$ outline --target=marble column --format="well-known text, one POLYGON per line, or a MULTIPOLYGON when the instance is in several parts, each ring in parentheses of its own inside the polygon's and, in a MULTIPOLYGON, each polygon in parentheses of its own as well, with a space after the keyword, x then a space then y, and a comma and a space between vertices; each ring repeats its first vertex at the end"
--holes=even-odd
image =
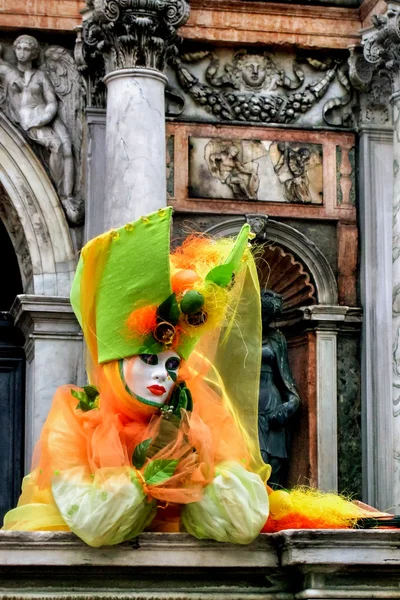
MULTIPOLYGON (((400 2, 396 1, 387 2, 387 9, 386 14, 374 17, 374 26, 363 33, 364 55, 367 62, 386 72, 392 87, 391 101, 393 108, 393 194, 392 215, 393 219, 392 244, 392 394, 390 412, 387 416, 387 435, 392 438, 392 448, 391 465, 389 462, 389 474, 392 480, 392 487, 390 491, 392 496, 389 508, 393 509, 396 514, 400 514, 400 167, 400 27, 400 2)), ((378 400, 385 404, 385 397, 378 400)), ((376 202, 380 202, 380 198, 376 198, 376 202)), ((375 335, 381 335, 378 330, 375 335)), ((384 446, 381 451, 386 451, 384 446)))
POLYGON ((154 69, 124 69, 111 72, 105 79, 108 89, 106 139, 106 166, 104 226, 107 229, 123 225, 126 221, 138 218, 142 215, 156 210, 166 205, 166 160, 165 137, 165 106, 164 99, 166 76, 154 69))
POLYGON ((84 384, 83 362, 82 357, 82 335, 79 326, 67 297, 20 295, 16 299, 11 310, 15 325, 21 330, 25 337, 26 371, 25 451, 25 472, 29 472, 34 447, 39 438, 44 423, 49 411, 54 393, 59 386, 73 382, 80 386, 84 384))
POLYGON ((87 70, 93 79, 103 79, 107 87, 105 191, 104 198, 103 229, 114 228, 166 205, 165 101, 164 96, 167 79, 164 72, 168 55, 175 52, 174 45, 178 28, 185 23, 189 15, 189 6, 186 0, 100 0, 96 2, 86 0, 87 7, 83 12, 83 25, 77 41, 81 64, 85 63, 87 70))

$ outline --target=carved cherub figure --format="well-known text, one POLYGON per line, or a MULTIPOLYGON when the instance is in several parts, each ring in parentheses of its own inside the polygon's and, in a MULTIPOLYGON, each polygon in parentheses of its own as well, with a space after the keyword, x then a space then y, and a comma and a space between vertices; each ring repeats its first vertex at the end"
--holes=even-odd
MULTIPOLYGON (((46 148, 50 154, 49 169, 68 219, 72 224, 76 224, 82 220, 81 203, 74 198, 75 171, 71 138, 60 113, 56 87, 65 89, 64 78, 68 78, 68 74, 63 63, 60 73, 52 64, 62 58, 65 64, 66 49, 51 46, 46 52, 47 69, 51 75, 47 73, 45 69, 34 66, 34 62, 39 58, 40 48, 37 39, 29 35, 21 35, 15 40, 13 47, 16 59, 16 64, 3 59, 4 49, 0 42, 0 79, 4 88, 5 108, 11 120, 23 130, 29 139, 46 148)), ((72 87, 67 85, 68 91, 72 87)))

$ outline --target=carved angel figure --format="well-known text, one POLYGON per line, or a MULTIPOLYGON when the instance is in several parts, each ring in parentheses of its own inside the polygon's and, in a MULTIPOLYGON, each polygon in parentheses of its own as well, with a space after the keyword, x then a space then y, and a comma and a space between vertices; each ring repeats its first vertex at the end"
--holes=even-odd
POLYGON ((39 68, 32 65, 40 56, 39 42, 33 36, 21 35, 14 41, 13 48, 16 59, 16 64, 3 58, 4 48, 0 43, 0 79, 4 89, 6 111, 13 122, 22 128, 28 138, 47 149, 50 154, 49 170, 56 187, 68 220, 73 224, 78 224, 83 217, 81 202, 74 197, 75 171, 71 137, 62 117, 59 99, 71 92, 74 61, 63 47, 52 46, 46 50, 44 63, 39 68))

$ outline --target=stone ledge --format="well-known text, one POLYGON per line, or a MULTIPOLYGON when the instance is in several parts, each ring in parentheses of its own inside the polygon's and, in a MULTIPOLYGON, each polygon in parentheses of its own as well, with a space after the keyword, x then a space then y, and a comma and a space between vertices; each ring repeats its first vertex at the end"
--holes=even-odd
POLYGON ((400 566, 400 530, 390 530, 376 529, 360 530, 293 530, 276 534, 279 538, 279 560, 282 567, 299 567, 307 565, 311 567, 322 566, 339 567, 346 567, 389 566, 400 566))
POLYGON ((222 567, 265 568, 315 566, 350 567, 370 565, 379 566, 400 566, 400 530, 290 530, 275 534, 262 534, 250 545, 223 544, 210 540, 198 540, 187 534, 159 533, 145 533, 131 542, 109 547, 91 548, 71 533, 55 532, 32 532, 0 531, 0 566, 75 566, 82 565, 95 567, 104 565, 119 567, 180 567, 184 568, 203 567, 222 567))
POLYGON ((197 540, 186 534, 145 533, 136 540, 114 547, 90 548, 72 534, 56 532, 0 532, 0 600, 247 600, 289 600, 400 599, 400 532, 393 530, 309 530, 260 535, 251 545, 241 546, 197 540))
POLYGON ((145 533, 135 540, 116 546, 97 548, 90 548, 72 533, 54 532, 32 532, 0 531, 0 566, 76 566, 81 565, 97 567, 101 566, 116 567, 178 567, 191 568, 195 567, 222 568, 230 567, 275 568, 279 566, 275 535, 261 535, 252 544, 244 546, 217 543, 211 540, 200 541, 187 534, 155 533, 145 533))

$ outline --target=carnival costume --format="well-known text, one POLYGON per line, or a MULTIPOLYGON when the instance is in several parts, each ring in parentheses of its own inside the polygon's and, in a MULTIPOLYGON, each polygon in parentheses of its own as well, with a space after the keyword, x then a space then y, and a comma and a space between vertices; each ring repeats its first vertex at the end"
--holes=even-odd
POLYGON ((64 386, 57 390, 34 456, 32 472, 24 478, 19 505, 5 515, 4 530, 71 531, 91 546, 113 545, 138 536, 145 528, 157 531, 187 531, 196 537, 241 544, 250 543, 259 533, 295 528, 399 527, 399 519, 340 497, 307 488, 272 491, 265 485, 271 468, 262 461, 258 443, 258 400, 261 357, 261 315, 259 282, 249 244, 250 228, 245 224, 237 238, 213 240, 201 235, 190 236, 178 249, 170 253, 171 208, 166 208, 91 240, 83 249, 71 291, 71 304, 82 327, 88 351, 87 362, 88 386, 64 386))
POLYGON ((71 304, 82 327, 88 351, 87 363, 88 387, 64 386, 57 390, 34 457, 32 471, 24 480, 19 505, 5 516, 5 530, 71 530, 91 546, 116 544, 139 535, 146 528, 162 531, 185 530, 197 537, 242 544, 249 543, 259 534, 268 516, 268 497, 265 484, 270 468, 262 462, 258 446, 257 413, 261 344, 260 302, 258 280, 248 241, 250 230, 246 224, 236 239, 212 240, 203 236, 191 235, 180 248, 170 254, 171 208, 166 208, 91 240, 82 251, 71 293, 71 304))

